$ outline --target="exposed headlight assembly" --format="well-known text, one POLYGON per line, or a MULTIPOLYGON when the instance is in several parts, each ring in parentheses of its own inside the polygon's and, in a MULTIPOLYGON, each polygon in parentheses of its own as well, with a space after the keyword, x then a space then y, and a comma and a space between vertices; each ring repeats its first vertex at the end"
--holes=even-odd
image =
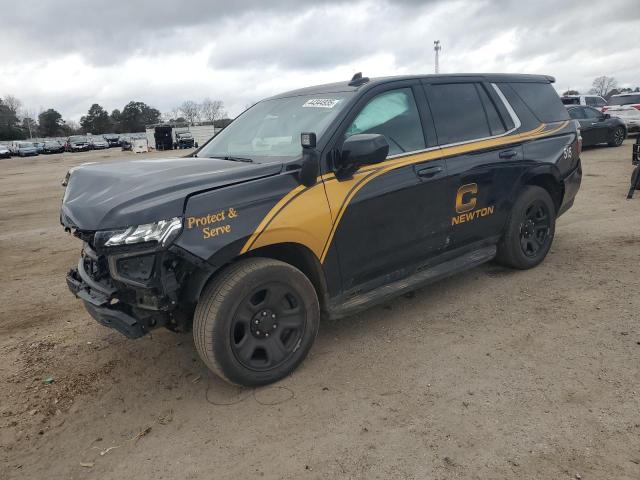
POLYGON ((166 246, 173 242, 182 230, 182 219, 178 217, 167 220, 163 220, 153 223, 129 227, 121 230, 97 232, 95 236, 95 243, 100 246, 110 247, 135 244, 149 242, 156 242, 162 246, 166 246))

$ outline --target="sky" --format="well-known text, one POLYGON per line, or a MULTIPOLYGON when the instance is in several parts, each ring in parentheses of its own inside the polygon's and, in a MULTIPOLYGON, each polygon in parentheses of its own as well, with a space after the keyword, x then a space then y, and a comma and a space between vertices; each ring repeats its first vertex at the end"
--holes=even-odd
POLYGON ((292 0, 168 0, 111 2, 87 0, 0 0, 0 11, 7 13, 0 32, 0 97, 10 94, 20 98, 28 112, 36 115, 41 109, 54 108, 67 120, 78 121, 95 102, 110 110, 121 108, 131 100, 144 102, 166 113, 188 100, 200 101, 206 97, 222 100, 231 118, 259 99, 295 88, 350 79, 356 71, 370 77, 378 76, 434 73, 433 40, 441 40, 440 72, 445 73, 498 72, 547 74, 555 77, 559 92, 571 88, 586 94, 595 76, 608 75, 616 78, 620 87, 640 86, 640 6, 638 0, 579 1, 569 0, 415 0, 316 1, 292 0))

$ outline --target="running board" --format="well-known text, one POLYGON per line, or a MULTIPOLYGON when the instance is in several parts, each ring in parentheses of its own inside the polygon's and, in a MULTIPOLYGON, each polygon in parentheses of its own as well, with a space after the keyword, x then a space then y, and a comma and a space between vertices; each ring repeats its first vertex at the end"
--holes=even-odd
POLYGON ((357 295, 345 301, 341 301, 340 297, 328 305, 328 311, 330 319, 336 319, 351 315, 363 310, 384 302, 405 293, 458 273, 475 267, 491 260, 496 256, 497 249, 495 245, 491 245, 473 251, 431 267, 420 270, 408 277, 357 295))

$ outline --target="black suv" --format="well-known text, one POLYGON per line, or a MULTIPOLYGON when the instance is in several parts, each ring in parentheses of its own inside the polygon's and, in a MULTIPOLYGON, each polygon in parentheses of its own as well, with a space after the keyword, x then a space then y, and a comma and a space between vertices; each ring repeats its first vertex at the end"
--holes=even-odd
POLYGON ((190 157, 94 164, 74 168, 68 172, 60 222, 84 242, 79 263, 67 276, 68 286, 97 321, 135 339, 160 325, 175 331, 193 331, 196 347, 207 366, 227 381, 243 385, 263 385, 285 377, 306 357, 318 330, 320 317, 343 317, 425 284, 492 260, 517 269, 533 268, 545 258, 554 237, 556 218, 571 207, 581 182, 580 137, 576 121, 572 121, 552 86, 552 76, 494 74, 413 76, 370 79, 357 74, 352 80, 285 93, 255 104, 190 157))
POLYGON ((195 144, 194 138, 191 132, 177 132, 175 136, 176 140, 174 146, 175 149, 183 149, 194 148, 195 144))

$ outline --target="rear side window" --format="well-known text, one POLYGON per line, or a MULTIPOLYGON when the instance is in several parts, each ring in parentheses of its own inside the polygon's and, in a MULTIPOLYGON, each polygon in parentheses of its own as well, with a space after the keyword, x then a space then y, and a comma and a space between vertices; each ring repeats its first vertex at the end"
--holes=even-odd
POLYGON ((389 144, 389 155, 419 150, 426 148, 424 136, 415 100, 411 88, 403 88, 382 93, 376 96, 366 104, 351 124, 346 133, 346 137, 357 134, 383 134, 389 144))
POLYGON ((547 83, 515 83, 510 83, 511 86, 534 114, 541 122, 552 122, 568 120, 569 116, 558 96, 551 84, 547 83))
POLYGON ((491 133, 483 105, 475 85, 471 83, 458 83, 454 84, 439 84, 431 86, 429 99, 437 133, 439 144, 448 144, 489 137, 491 133))
POLYGON ((476 84, 476 87, 483 103, 490 129, 492 135, 498 135, 506 132, 505 126, 500 116, 494 103, 487 93, 482 85, 476 84))

